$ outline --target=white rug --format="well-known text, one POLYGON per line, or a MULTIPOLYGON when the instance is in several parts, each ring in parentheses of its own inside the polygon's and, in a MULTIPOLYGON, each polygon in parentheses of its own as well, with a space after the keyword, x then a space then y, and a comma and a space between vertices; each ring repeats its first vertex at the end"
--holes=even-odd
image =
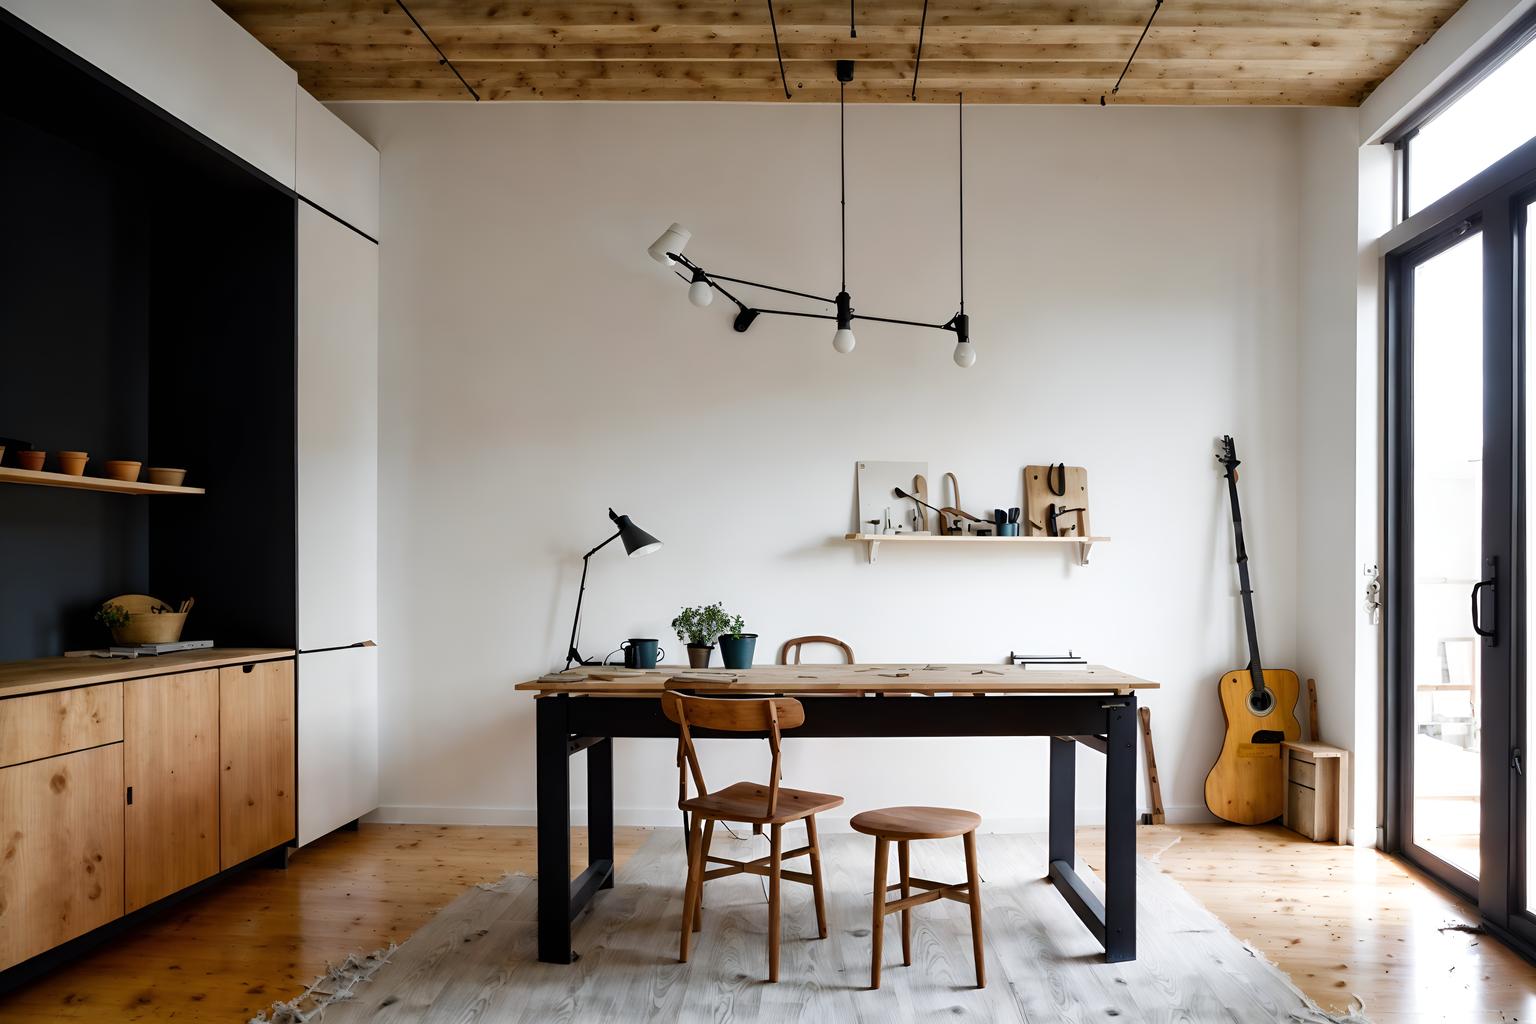
MULTIPOLYGON (((1285 974, 1241 942, 1175 882, 1139 860, 1138 960, 1107 965, 1097 944, 1046 880, 1043 837, 980 835, 988 988, 974 990, 968 912, 962 904, 939 900, 913 910, 913 967, 901 966, 899 917, 888 918, 881 990, 868 991, 873 839, 853 834, 823 836, 830 936, 818 941, 809 887, 785 882, 780 983, 765 983, 767 911, 762 878, 740 875, 705 883, 703 932, 696 934, 689 964, 676 962, 685 865, 680 830, 655 833, 619 873, 617 888, 599 894, 573 927, 579 962, 568 967, 536 961, 536 884, 521 874, 469 890, 375 967, 366 981, 338 975, 269 1019, 337 1024, 611 1021, 867 1021, 884 1023, 943 1017, 990 1021, 1265 1022, 1334 1022, 1293 986, 1285 974)), ((944 880, 964 878, 961 843, 952 840, 912 843, 913 875, 944 880)), ((738 860, 767 854, 765 838, 736 841, 716 834, 715 852, 738 860)))

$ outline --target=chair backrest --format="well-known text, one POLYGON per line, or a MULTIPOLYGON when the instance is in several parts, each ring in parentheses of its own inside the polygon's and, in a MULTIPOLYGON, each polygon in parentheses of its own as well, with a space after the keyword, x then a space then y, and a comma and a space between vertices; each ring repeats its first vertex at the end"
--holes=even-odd
POLYGON ((794 656, 793 664, 801 664, 801 649, 806 644, 824 644, 839 648, 843 654, 847 664, 854 664, 856 659, 850 645, 833 637, 822 635, 809 635, 786 640, 779 649, 778 664, 784 665, 791 664, 787 657, 793 648, 794 656))
POLYGON ((709 794, 690 729, 697 728, 729 732, 766 732, 772 756, 769 785, 768 815, 775 814, 781 777, 781 731, 802 725, 805 719, 804 708, 798 700, 785 697, 763 698, 709 698, 690 696, 669 691, 662 696, 663 711, 667 718, 679 726, 677 762, 679 770, 679 804, 688 799, 688 782, 690 774, 700 797, 709 794))

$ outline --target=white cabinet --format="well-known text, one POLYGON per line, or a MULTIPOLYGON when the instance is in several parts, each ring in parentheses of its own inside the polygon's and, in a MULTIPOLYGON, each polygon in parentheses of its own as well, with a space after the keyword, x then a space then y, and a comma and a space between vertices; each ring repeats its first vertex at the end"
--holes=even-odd
POLYGON ((298 843, 302 846, 374 810, 378 805, 378 693, 376 648, 354 648, 298 655, 298 843))
POLYGON ((379 156, 377 150, 340 119, 300 87, 297 91, 297 140, 295 190, 302 196, 371 237, 379 238, 379 156))
POLYGON ((377 638, 377 414, 378 246, 352 230, 304 204, 298 204, 298 271, 297 510, 299 650, 308 651, 340 647, 377 638))
POLYGON ((297 74, 208 0, 0 0, 0 5, 63 46, 288 187, 294 186, 297 74))

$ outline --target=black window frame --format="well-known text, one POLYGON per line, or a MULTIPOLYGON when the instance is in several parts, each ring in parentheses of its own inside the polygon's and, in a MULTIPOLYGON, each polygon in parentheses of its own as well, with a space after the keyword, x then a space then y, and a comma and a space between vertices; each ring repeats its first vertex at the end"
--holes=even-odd
POLYGON ((1392 146, 1396 152, 1396 167, 1398 206, 1396 213, 1398 222, 1406 222, 1414 216, 1409 207, 1412 166, 1410 143, 1423 127, 1443 113, 1526 46, 1536 41, 1536 9, 1531 9, 1501 35, 1476 59, 1456 73, 1428 98, 1403 117, 1381 137, 1381 143, 1392 146))

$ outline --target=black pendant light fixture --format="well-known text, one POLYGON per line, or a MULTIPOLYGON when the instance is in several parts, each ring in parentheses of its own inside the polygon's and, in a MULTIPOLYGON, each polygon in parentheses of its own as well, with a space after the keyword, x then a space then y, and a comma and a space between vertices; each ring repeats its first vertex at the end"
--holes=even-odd
POLYGON ((767 314, 836 321, 832 343, 836 352, 851 353, 856 343, 851 322, 858 320, 913 326, 950 332, 957 336, 952 358, 961 368, 971 367, 977 358, 969 337, 969 321, 965 309, 964 276, 964 204, 963 93, 957 100, 959 175, 959 311, 942 324, 856 313, 847 289, 845 96, 847 84, 853 80, 854 61, 836 61, 836 74, 840 85, 839 108, 840 148, 840 226, 842 241, 842 267, 840 291, 833 298, 756 282, 707 271, 683 254, 692 234, 676 222, 648 248, 649 256, 666 267, 680 266, 688 272, 677 271, 679 277, 689 282, 688 297, 696 306, 708 306, 717 290, 738 308, 733 329, 744 333, 760 315, 767 314), (836 311, 830 313, 771 308, 748 304, 721 284, 723 282, 811 300, 832 306, 836 311))

